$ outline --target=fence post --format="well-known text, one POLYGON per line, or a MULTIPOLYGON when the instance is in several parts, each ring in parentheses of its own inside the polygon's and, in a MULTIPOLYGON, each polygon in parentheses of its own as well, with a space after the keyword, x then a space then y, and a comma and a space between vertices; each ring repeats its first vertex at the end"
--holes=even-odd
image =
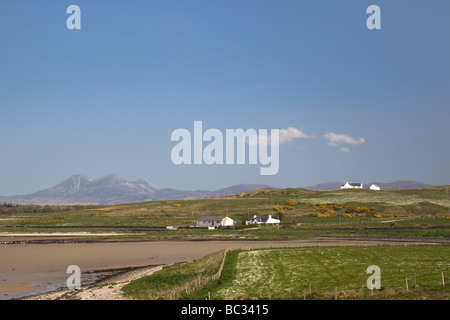
POLYGON ((443 287, 445 287, 445 285, 444 272, 441 272, 442 284, 443 287))

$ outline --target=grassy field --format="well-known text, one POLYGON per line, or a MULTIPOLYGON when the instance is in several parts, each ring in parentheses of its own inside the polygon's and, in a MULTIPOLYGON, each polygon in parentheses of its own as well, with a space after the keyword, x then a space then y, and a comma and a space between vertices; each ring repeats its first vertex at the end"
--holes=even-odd
POLYGON ((449 298, 450 291, 448 287, 441 287, 441 273, 449 275, 450 267, 450 246, 406 246, 346 247, 326 247, 296 248, 244 251, 238 252, 228 277, 210 293, 214 299, 244 298, 259 299, 335 299, 380 298, 384 299, 397 298, 415 298, 420 299, 424 297, 443 298, 449 298), (380 266, 382 289, 372 295, 372 291, 367 289, 366 282, 369 275, 365 272, 370 265, 380 266), (410 283, 407 292, 406 288, 406 280, 410 283))
POLYGON ((224 258, 224 251, 205 256, 207 257, 188 263, 177 263, 160 271, 153 275, 143 277, 126 285, 122 289, 126 297, 136 299, 168 299, 172 300, 186 295, 192 293, 206 285, 214 275, 218 273, 224 258))
POLYGON ((105 206, 22 206, 0 205, 0 232, 32 232, 97 231, 112 230, 128 234, 114 236, 115 239, 176 239, 194 237, 253 238, 288 238, 318 236, 322 235, 418 237, 450 238, 450 200, 447 185, 416 190, 386 190, 382 191, 358 190, 311 191, 302 189, 265 189, 228 197, 218 198, 169 201, 161 201, 105 206), (188 228, 196 225, 197 218, 206 215, 228 215, 237 222, 236 230, 223 230, 209 231, 188 228), (245 228, 245 220, 250 220, 254 215, 265 216, 270 214, 283 220, 280 226, 275 228, 245 228), (165 227, 174 226, 179 228, 174 231, 145 229, 151 227, 165 227))
MULTIPOLYGON (((221 239, 240 240, 294 239, 326 236, 410 238, 433 238, 443 242, 450 240, 450 198, 447 185, 416 190, 388 190, 380 191, 358 190, 311 191, 302 189, 266 189, 220 198, 148 202, 106 206, 19 206, 0 203, 0 232, 19 233, 75 232, 80 231, 98 232, 113 231, 115 235, 81 237, 72 241, 105 241, 221 239), (237 223, 234 229, 208 230, 194 227, 198 218, 207 215, 230 216, 237 223), (265 226, 245 225, 254 215, 263 216, 272 215, 282 220, 280 225, 265 226)), ((123 289, 128 298, 143 299, 226 299, 230 298, 267 299, 449 299, 450 245, 420 246, 318 247, 228 252, 219 280, 214 279, 221 267, 223 252, 212 255, 193 263, 173 265, 153 275, 133 282, 123 289), (381 269, 382 289, 373 292, 365 288, 366 270, 369 265, 378 265, 381 269), (441 286, 442 271, 449 285, 441 286), (406 291, 406 281, 410 287, 406 291)))
POLYGON ((443 245, 383 246, 322 247, 288 248, 252 250, 248 251, 238 250, 228 253, 221 277, 217 280, 207 281, 194 292, 187 292, 183 289, 168 297, 167 292, 191 284, 194 278, 209 269, 208 274, 212 274, 218 270, 221 259, 220 254, 191 263, 177 265, 131 283, 124 290, 129 298, 142 299, 279 299, 450 299, 450 245, 443 245), (370 275, 365 272, 371 264, 380 267, 381 290, 367 290, 366 281, 370 275), (447 284, 442 286, 442 273, 447 284))

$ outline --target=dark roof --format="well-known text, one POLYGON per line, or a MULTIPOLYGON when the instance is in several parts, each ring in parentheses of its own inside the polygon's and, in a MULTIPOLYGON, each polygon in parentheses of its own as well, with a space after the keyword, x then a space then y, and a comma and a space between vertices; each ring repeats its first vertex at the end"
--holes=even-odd
POLYGON ((269 218, 270 217, 255 217, 251 220, 258 220, 262 222, 266 222, 269 218))
POLYGON ((354 183, 353 182, 349 183, 351 186, 359 186, 363 183, 354 183))
POLYGON ((196 221, 220 221, 226 217, 224 216, 203 216, 205 217, 201 217, 196 221))

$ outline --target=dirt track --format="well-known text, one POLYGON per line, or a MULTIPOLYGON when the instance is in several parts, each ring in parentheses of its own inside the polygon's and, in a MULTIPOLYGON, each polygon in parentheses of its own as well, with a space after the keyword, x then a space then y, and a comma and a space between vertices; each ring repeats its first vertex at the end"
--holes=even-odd
POLYGON ((286 241, 175 241, 141 242, 91 243, 18 244, 12 244, 0 245, 0 299, 10 299, 29 294, 35 294, 64 287, 69 276, 66 272, 68 265, 78 265, 82 270, 82 285, 87 281, 94 281, 93 276, 97 274, 88 272, 123 268, 164 265, 178 262, 195 260, 220 249, 282 247, 361 245, 394 244, 402 244, 403 242, 388 240, 358 240, 327 238, 286 241))

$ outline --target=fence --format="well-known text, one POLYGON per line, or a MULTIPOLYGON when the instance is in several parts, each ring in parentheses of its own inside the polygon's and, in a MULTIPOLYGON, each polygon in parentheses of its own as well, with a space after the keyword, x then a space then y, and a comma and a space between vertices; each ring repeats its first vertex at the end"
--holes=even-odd
POLYGON ((368 289, 366 286, 366 281, 361 278, 361 284, 359 289, 357 283, 352 286, 348 286, 344 288, 339 286, 335 286, 333 291, 329 289, 322 292, 316 289, 312 289, 310 284, 309 289, 303 291, 303 300, 312 299, 325 299, 329 300, 334 299, 334 300, 343 299, 351 299, 355 298, 360 299, 370 298, 372 296, 379 295, 388 297, 397 294, 401 294, 407 292, 413 292, 420 288, 432 289, 435 290, 441 287, 446 288, 445 279, 445 275, 443 271, 434 273, 435 284, 428 283, 419 286, 420 281, 416 277, 416 273, 411 276, 406 275, 404 278, 403 286, 386 287, 382 285, 381 289, 368 289))
POLYGON ((223 258, 218 271, 214 274, 210 276, 204 275, 200 275, 178 287, 170 289, 164 292, 159 292, 157 297, 154 297, 158 299, 163 299, 174 300, 184 295, 188 295, 202 288, 212 281, 219 279, 222 273, 226 259, 229 249, 225 249, 223 254, 223 258))

